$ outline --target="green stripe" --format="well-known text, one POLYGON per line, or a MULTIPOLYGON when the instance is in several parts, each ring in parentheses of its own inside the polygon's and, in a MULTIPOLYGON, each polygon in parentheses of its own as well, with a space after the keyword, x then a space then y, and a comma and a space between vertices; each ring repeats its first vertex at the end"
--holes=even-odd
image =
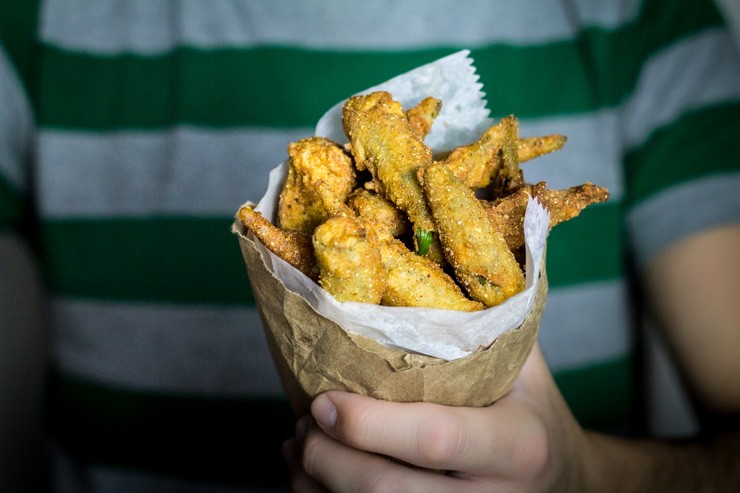
MULTIPOLYGON (((463 48, 459 46, 389 53, 377 52, 326 52, 280 47, 202 50, 183 46, 163 55, 149 56, 127 54, 108 57, 80 52, 67 52, 52 46, 44 46, 43 51, 45 81, 40 96, 40 104, 44 111, 41 121, 44 126, 89 129, 154 128, 186 123, 208 126, 264 126, 287 127, 312 126, 329 106, 353 93, 463 48)), ((520 118, 587 111, 617 104, 633 89, 641 62, 646 55, 679 37, 716 23, 719 18, 713 8, 699 9, 700 15, 679 15, 679 25, 666 29, 651 17, 652 2, 648 2, 647 10, 639 22, 613 30, 588 29, 577 40, 527 47, 500 44, 474 49, 472 53, 494 114, 516 113, 520 118)))
MULTIPOLYGON (((231 220, 223 218, 143 218, 53 221, 43 223, 43 235, 46 275, 51 287, 61 294, 82 297, 154 301, 239 304, 254 303, 246 269, 236 238, 230 231, 231 220)), ((602 205, 589 207, 579 216, 552 229, 548 243, 548 277, 553 287, 581 282, 616 278, 621 273, 618 205, 602 205)))
POLYGON ((102 129, 163 127, 178 123, 190 123, 207 126, 312 126, 329 107, 354 92, 447 54, 452 50, 436 50, 387 56, 367 53, 338 53, 322 54, 293 49, 268 48, 206 51, 189 48, 180 48, 166 55, 154 57, 128 55, 107 58, 78 53, 69 53, 47 46, 44 50, 46 77, 40 103, 46 110, 40 121, 43 126, 102 129))
POLYGON ((60 293, 73 296, 135 300, 233 304, 254 303, 244 263, 236 237, 230 231, 232 218, 151 218, 142 220, 126 219, 84 220, 47 222, 42 227, 46 274, 51 287, 60 293))
POLYGON ((614 280, 623 273, 623 239, 621 235, 621 224, 620 203, 606 203, 587 207, 579 216, 556 226, 552 229, 548 238, 547 251, 547 270, 549 284, 553 287, 593 281, 614 280))
POLYGON ((75 460, 93 464, 137 469, 200 481, 247 486, 286 486, 288 478, 281 452, 281 442, 293 435, 294 418, 286 400, 211 399, 182 396, 169 396, 117 389, 82 381, 55 373, 49 377, 49 427, 52 434, 75 460))
POLYGON ((575 39, 541 46, 515 47, 498 45, 472 51, 493 112, 500 115, 515 114, 520 118, 539 117, 548 115, 581 113, 618 105, 634 88, 644 61, 649 55, 682 38, 706 28, 720 24, 722 20, 712 2, 703 1, 686 3, 679 0, 671 2, 647 0, 637 21, 614 30, 587 28, 575 39))
POLYGON ((634 417, 634 408, 637 403, 635 397, 634 362, 631 357, 624 357, 585 368, 556 372, 554 376, 557 384, 575 416, 584 427, 605 430, 615 430, 620 429, 629 424, 634 417))
POLYGON ((737 171, 740 167, 740 102, 732 104, 713 107, 686 114, 667 128, 655 132, 645 144, 629 153, 626 158, 626 169, 627 189, 626 202, 631 206, 672 185, 697 177, 714 175, 729 171, 737 171))
POLYGON ((24 203, 22 197, 16 188, 9 183, 1 174, 0 176, 0 227, 5 227, 17 223, 21 218, 23 214, 23 207, 24 203))
POLYGON ((34 58, 38 53, 38 44, 36 38, 39 4, 38 0, 7 0, 0 2, 0 42, 28 87, 34 87, 33 78, 35 74, 36 63, 34 58))

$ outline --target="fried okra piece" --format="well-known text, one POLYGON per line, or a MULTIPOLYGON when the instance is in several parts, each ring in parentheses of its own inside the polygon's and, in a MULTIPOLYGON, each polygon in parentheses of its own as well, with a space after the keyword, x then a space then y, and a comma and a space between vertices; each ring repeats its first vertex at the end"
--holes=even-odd
POLYGON ((453 269, 456 277, 471 297, 489 307, 497 305, 524 289, 524 275, 513 253, 509 250, 503 235, 495 229, 489 220, 482 205, 474 192, 462 181, 456 177, 448 167, 441 163, 436 163, 420 171, 420 177, 446 257, 453 269))
POLYGON ((339 301, 349 301, 379 304, 385 288, 387 275, 378 246, 378 240, 373 238, 373 231, 366 228, 356 219, 345 217, 336 217, 327 220, 316 228, 313 235, 313 245, 319 272, 319 284, 339 301))
POLYGON ((566 136, 559 134, 551 134, 551 135, 532 137, 519 138, 518 143, 518 158, 520 163, 525 162, 540 156, 553 152, 562 148, 567 140, 566 136))
POLYGON ((460 146, 451 151, 445 158, 440 160, 451 170, 455 176, 461 180, 470 188, 477 189, 487 187, 500 172, 505 165, 502 149, 511 137, 511 126, 515 121, 513 115, 502 119, 496 124, 488 128, 476 142, 466 146, 460 146))
POLYGON ((251 206, 242 206, 238 212, 238 217, 242 224, 256 236, 263 244, 269 250, 303 273, 314 281, 318 281, 318 272, 315 260, 311 236, 297 231, 289 230, 284 230, 276 226, 266 219, 261 213, 256 211, 251 206))
POLYGON ((472 300, 466 296, 458 284, 435 262, 426 257, 420 256, 411 251, 399 240, 393 238, 381 244, 380 249, 382 260, 387 272, 387 281, 386 288, 381 301, 382 305, 393 306, 419 307, 467 311, 476 311, 486 308, 482 303, 472 300))
POLYGON ((524 246, 524 238, 523 223, 529 196, 537 199, 541 205, 547 209, 550 217, 549 224, 550 229, 577 216, 588 206, 608 200, 609 194, 607 189, 589 182, 564 189, 549 189, 543 181, 533 185, 525 185, 509 195, 491 202, 481 201, 489 219, 496 229, 503 234, 510 250, 515 251, 524 246))
POLYGON ((397 208, 394 204, 384 197, 372 191, 362 188, 357 188, 350 195, 347 200, 347 204, 359 217, 376 224, 376 228, 381 228, 387 231, 393 236, 397 238, 405 234, 409 229, 409 223, 407 218, 404 213, 397 208))
POLYGON ((359 170, 369 170, 373 178, 373 188, 393 202, 397 207, 406 213, 413 226, 417 251, 423 253, 419 248, 420 238, 430 239, 429 255, 434 261, 443 262, 443 256, 438 239, 434 233, 434 225, 416 174, 417 170, 432 163, 432 152, 411 128, 400 103, 394 100, 388 92, 380 91, 366 95, 354 96, 348 99, 343 108, 343 125, 350 142, 356 165, 359 170))
POLYGON ((351 158, 342 147, 328 139, 317 137, 310 137, 291 143, 288 148, 289 160, 289 168, 285 183, 279 197, 278 208, 278 225, 283 229, 299 231, 310 235, 316 227, 328 218, 311 184, 318 180, 324 181, 344 201, 356 184, 355 170, 351 158))
POLYGON ((406 110, 406 117, 413 132, 422 139, 428 134, 434 121, 441 111, 442 104, 441 100, 430 96, 422 100, 415 106, 406 110))
MULTIPOLYGON (((505 166, 505 158, 518 157, 518 162, 523 162, 560 149, 564 144, 566 140, 565 136, 556 134, 545 136, 521 138, 516 138, 516 150, 512 148, 514 135, 518 134, 518 123, 514 116, 507 116, 485 131, 478 140, 470 145, 457 147, 445 156, 439 156, 439 160, 443 162, 452 170, 454 174, 471 188, 476 189, 486 188, 505 166), (505 144, 510 147, 504 149, 505 144)), ((510 161, 507 167, 512 168, 510 161)))
POLYGON ((501 149, 502 165, 495 179, 494 184, 493 196, 496 197, 504 196, 516 190, 525 184, 524 180, 523 173, 519 166, 518 148, 519 134, 519 124, 517 119, 512 115, 501 119, 500 124, 502 128, 503 139, 501 149))

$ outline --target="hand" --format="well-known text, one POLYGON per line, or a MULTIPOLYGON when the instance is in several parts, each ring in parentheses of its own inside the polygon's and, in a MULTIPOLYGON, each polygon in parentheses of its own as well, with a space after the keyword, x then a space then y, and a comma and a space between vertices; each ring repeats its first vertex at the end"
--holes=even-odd
POLYGON ((366 491, 442 492, 453 491, 578 491, 585 477, 589 440, 568 409, 553 380, 537 345, 527 361, 512 391, 494 404, 485 408, 456 408, 427 403, 394 403, 339 391, 331 391, 316 397, 311 409, 313 417, 304 417, 298 422, 296 439, 285 443, 286 457, 291 467, 295 491, 361 492, 366 491))

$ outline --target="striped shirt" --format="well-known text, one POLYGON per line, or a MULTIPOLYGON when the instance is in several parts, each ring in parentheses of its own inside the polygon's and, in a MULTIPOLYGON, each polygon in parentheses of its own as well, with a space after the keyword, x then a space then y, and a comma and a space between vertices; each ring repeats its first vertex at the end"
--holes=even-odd
POLYGON ((51 370, 48 401, 49 431, 59 451, 58 479, 104 491, 187 491, 191 485, 212 485, 215 491, 284 487, 288 482, 279 449, 282 439, 292 435, 293 420, 267 350, 238 244, 229 230, 235 210, 246 200, 258 201, 266 188, 268 171, 286 158, 287 143, 312 134, 316 122, 330 106, 350 95, 410 69, 462 49, 470 49, 493 118, 515 113, 524 136, 564 133, 569 139, 563 150, 523 164, 526 177, 558 189, 590 181, 609 188, 611 199, 554 228, 548 241, 549 300, 540 331, 541 344, 561 390, 583 426, 621 431, 633 414, 639 381, 635 373, 636 324, 629 274, 674 241, 708 227, 739 220, 740 58, 711 1, 649 0, 503 0, 495 2, 432 0, 343 2, 268 0, 45 0, 17 0, 0 6, 0 228, 22 232, 36 248, 50 295, 51 370))

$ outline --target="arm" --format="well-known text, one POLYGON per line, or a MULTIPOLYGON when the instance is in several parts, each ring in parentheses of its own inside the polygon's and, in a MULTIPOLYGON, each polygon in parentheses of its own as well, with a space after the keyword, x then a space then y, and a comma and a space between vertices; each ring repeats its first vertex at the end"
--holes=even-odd
POLYGON ((8 233, 0 233, 0 481, 9 491, 42 491, 46 486, 46 458, 42 431, 44 376, 46 365, 46 347, 42 319, 43 308, 40 283, 26 248, 18 238, 8 233))
MULTIPOLYGON (((451 408, 425 403, 397 404, 341 392, 329 392, 316 399, 311 410, 318 426, 308 418, 299 423, 298 441, 287 443, 286 454, 292 466, 296 487, 319 481, 333 491, 362 491, 387 488, 405 491, 605 491, 695 491, 702 488, 712 491, 737 491, 740 487, 740 435, 728 431, 681 443, 649 440, 630 440, 588 432, 579 427, 562 398, 539 351, 536 346, 511 393, 487 409, 451 408), (443 475, 438 471, 457 471, 443 475)), ((737 321, 740 317, 740 228, 732 227, 691 237, 661 254, 646 270, 646 284, 649 297, 701 407, 711 416, 722 415, 726 424, 740 409, 740 390, 736 375, 740 374, 740 360, 735 355, 740 337, 737 321)))

